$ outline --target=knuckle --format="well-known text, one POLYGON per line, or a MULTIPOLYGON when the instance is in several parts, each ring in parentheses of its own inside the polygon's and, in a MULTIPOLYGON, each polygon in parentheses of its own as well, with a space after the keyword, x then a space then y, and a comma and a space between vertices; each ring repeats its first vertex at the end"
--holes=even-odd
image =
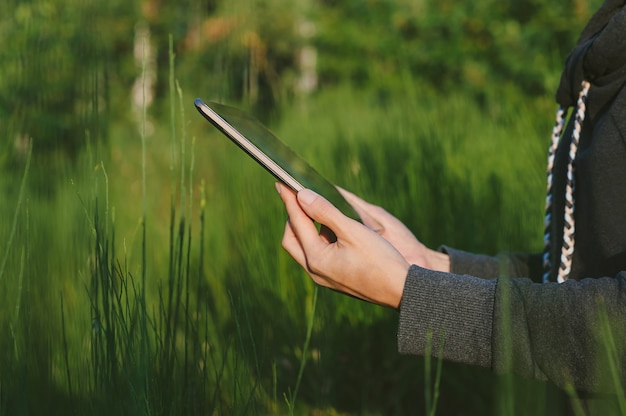
POLYGON ((332 211, 332 206, 329 204, 321 200, 317 200, 316 202, 315 200, 314 207, 315 211, 320 218, 321 219, 325 219, 329 217, 332 211))
POLYGON ((323 274, 323 264, 319 257, 315 255, 309 254, 307 257, 307 268, 313 273, 318 276, 322 274, 323 274))

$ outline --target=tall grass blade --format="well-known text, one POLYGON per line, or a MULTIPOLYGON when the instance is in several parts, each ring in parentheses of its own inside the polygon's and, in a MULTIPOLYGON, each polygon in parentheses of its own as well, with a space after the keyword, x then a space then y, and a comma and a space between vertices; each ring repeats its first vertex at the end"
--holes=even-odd
POLYGON ((430 415, 432 407, 431 378, 431 364, 432 358, 431 354, 432 350, 432 345, 433 331, 428 329, 426 336, 426 343, 424 353, 424 374, 425 384, 424 388, 425 392, 425 412, 430 415))
POLYGON ((513 338, 511 320, 510 292, 512 284, 508 272, 509 268, 507 262, 502 260, 499 266, 500 271, 498 280, 498 284, 501 296, 502 311, 500 325, 502 325, 501 331, 503 340, 503 359, 505 362, 504 367, 507 371, 503 376, 503 381, 502 386, 498 389, 499 397, 499 412, 504 415, 515 415, 515 389, 514 378, 512 370, 513 366, 512 360, 513 354, 513 338))
POLYGON ((66 329, 65 324, 65 317, 63 297, 63 293, 61 291, 60 296, 61 318, 61 325, 63 340, 63 345, 65 365, 66 374, 69 393, 70 399, 74 398, 73 397, 73 392, 71 374, 69 360, 69 350, 68 346, 66 329))
POLYGON ((585 410, 584 410, 582 402, 572 383, 567 383, 565 386, 565 391, 568 396, 569 397, 573 412, 575 416, 585 416, 586 414, 585 410))
POLYGON ((312 306, 307 325, 307 329, 306 336, 302 351, 302 355, 299 369, 293 393, 289 402, 289 414, 293 415, 295 411, 296 403, 301 382, 306 364, 314 321, 317 303, 319 286, 315 285, 312 300, 312 306))
POLYGON ((6 248, 2 262, 0 265, 0 282, 3 278, 7 262, 14 240, 17 228, 17 224, 21 206, 25 195, 25 189, 31 162, 33 145, 32 138, 29 142, 26 163, 18 195, 18 200, 15 211, 11 228, 8 239, 6 248))
MULTIPOLYGON (((624 360, 620 358, 620 353, 616 342, 613 328, 609 316, 605 303, 599 303, 599 311, 601 327, 602 343, 605 349, 606 356, 613 389, 614 389, 620 415, 626 415, 626 393, 624 389, 622 377, 623 373, 622 365, 624 365, 624 360)), ((618 334, 623 337, 625 334, 618 334)), ((617 319, 623 319, 622 316, 617 319)))
POLYGON ((434 416, 436 413, 440 390, 440 383, 442 370, 443 358, 444 334, 441 334, 439 342, 439 348, 437 356, 437 365, 434 383, 431 381, 432 373, 432 368, 431 368, 433 357, 432 353, 433 335, 433 330, 427 331, 424 358, 425 398, 425 415, 434 416))
POLYGON ((168 52, 169 62, 169 89, 170 111, 170 166, 171 184, 172 192, 171 190, 172 206, 174 203, 176 193, 175 188, 175 179, 176 147, 176 137, 175 96, 175 69, 174 71, 175 54, 173 48, 173 38, 172 34, 169 34, 168 52))

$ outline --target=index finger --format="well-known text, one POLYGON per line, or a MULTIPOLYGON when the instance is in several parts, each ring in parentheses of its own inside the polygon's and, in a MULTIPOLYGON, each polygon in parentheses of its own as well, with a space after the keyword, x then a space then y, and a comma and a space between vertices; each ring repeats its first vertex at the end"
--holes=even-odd
POLYGON ((367 202, 353 193, 337 186, 337 188, 342 195, 355 210, 362 220, 365 225, 372 230, 380 234, 385 230, 384 225, 372 215, 373 208, 379 208, 367 202))

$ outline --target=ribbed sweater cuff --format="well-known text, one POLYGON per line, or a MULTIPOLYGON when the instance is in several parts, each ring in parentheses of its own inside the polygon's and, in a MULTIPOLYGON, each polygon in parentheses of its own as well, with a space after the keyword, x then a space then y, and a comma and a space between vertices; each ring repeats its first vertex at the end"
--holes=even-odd
POLYGON ((408 273, 400 307, 400 316, 398 332, 398 348, 401 353, 421 355, 425 354, 427 342, 427 333, 432 332, 432 355, 437 356, 440 348, 440 341, 443 340, 443 359, 491 368, 492 350, 492 329, 494 300, 496 280, 486 280, 466 275, 462 276, 428 270, 412 265, 408 273))
POLYGON ((450 259, 450 268, 452 273, 459 274, 466 274, 487 279, 495 278, 498 277, 500 270, 499 262, 497 257, 479 254, 471 253, 445 246, 439 247, 439 251, 448 254, 450 259))

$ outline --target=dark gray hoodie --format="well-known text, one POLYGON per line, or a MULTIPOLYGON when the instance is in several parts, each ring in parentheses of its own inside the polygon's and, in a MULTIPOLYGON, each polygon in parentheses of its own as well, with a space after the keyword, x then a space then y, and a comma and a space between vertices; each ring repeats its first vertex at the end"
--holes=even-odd
MULTIPOLYGON (((575 196, 576 241, 570 277, 565 283, 541 283, 541 255, 505 254, 495 257, 472 254, 446 247, 441 248, 451 257, 451 273, 440 273, 412 266, 408 274, 400 309, 398 348, 401 353, 424 354, 427 331, 434 330, 432 351, 438 351, 437 340, 444 339, 444 359, 492 368, 496 372, 513 372, 522 376, 551 381, 562 388, 570 384, 579 391, 610 392, 626 384, 626 148, 626 9, 624 0, 608 0, 591 19, 567 60, 557 95, 557 102, 564 107, 574 107, 584 78, 591 83, 578 152, 574 163, 576 179, 575 196), (619 382, 610 377, 613 369, 619 382)), ((552 213, 552 258, 557 260, 562 242, 565 177, 568 163, 569 140, 562 139, 555 156, 552 213)), ((573 123, 571 119, 562 137, 570 139, 573 123)))

